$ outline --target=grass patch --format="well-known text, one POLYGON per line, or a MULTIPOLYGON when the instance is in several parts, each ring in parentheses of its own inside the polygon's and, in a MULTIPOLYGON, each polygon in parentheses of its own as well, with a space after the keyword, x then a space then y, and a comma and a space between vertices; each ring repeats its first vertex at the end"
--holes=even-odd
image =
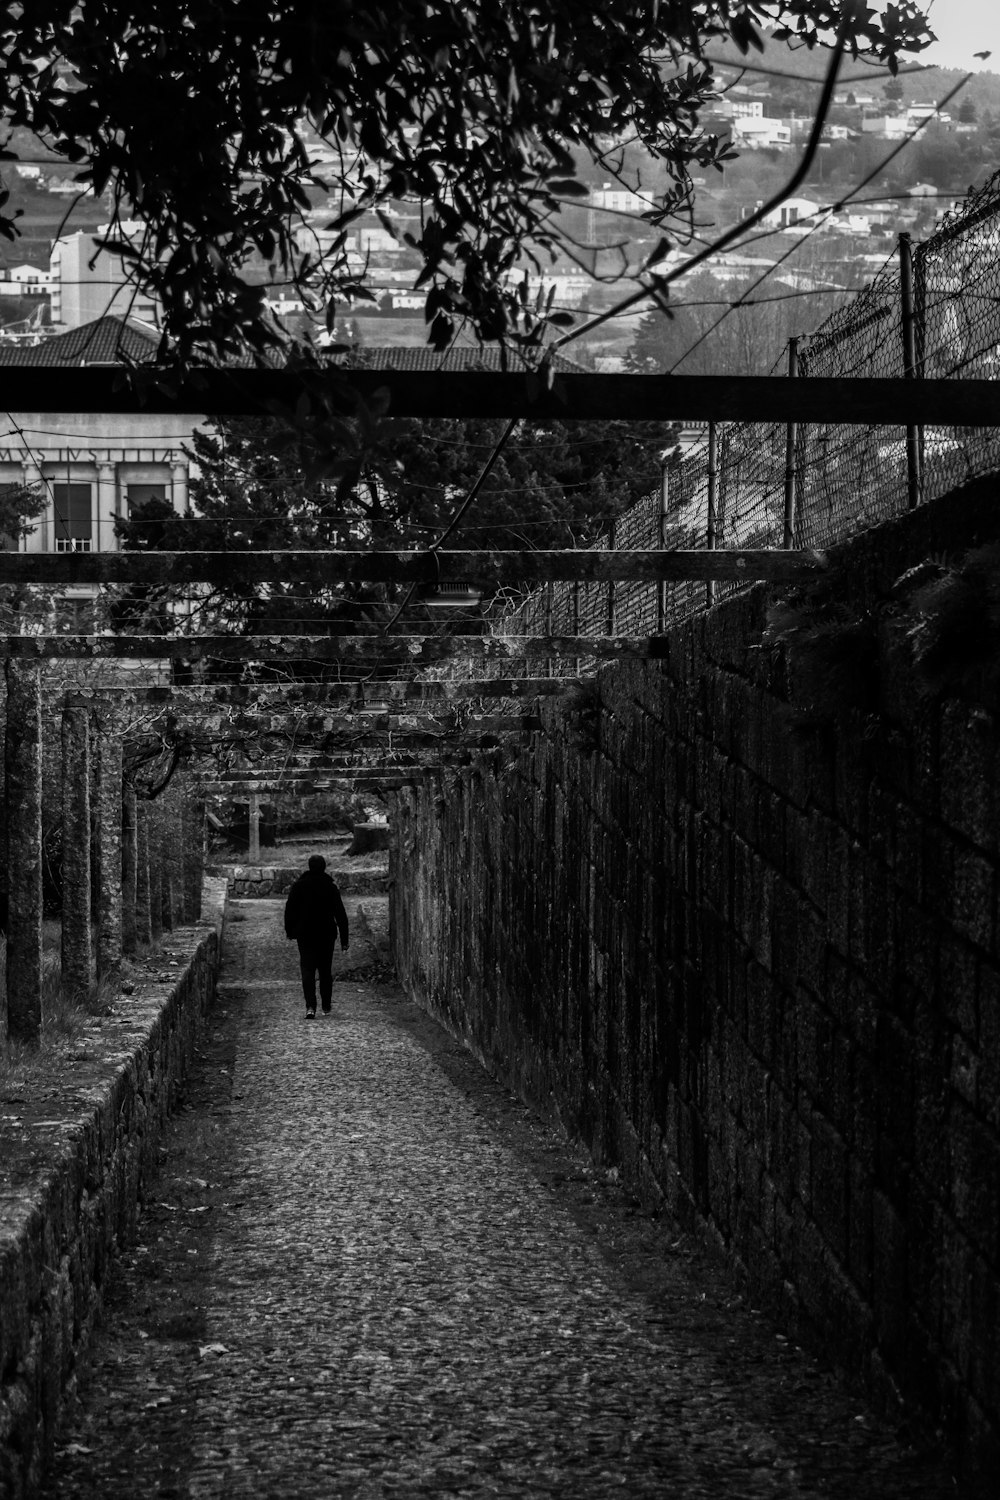
MULTIPOLYGON (((76 998, 63 989, 61 971, 61 924, 57 921, 43 923, 42 975, 41 994, 42 1026, 39 1046, 33 1046, 14 1040, 0 1038, 0 1102, 23 1093, 33 1085, 51 1076, 61 1057, 79 1050, 88 1029, 92 1035, 94 1023, 109 1013, 122 988, 139 977, 132 962, 124 957, 116 972, 93 984, 87 997, 76 998)), ((0 985, 6 986, 6 940, 0 934, 0 985)), ((160 951, 157 944, 142 949, 135 957, 140 961, 160 951)))

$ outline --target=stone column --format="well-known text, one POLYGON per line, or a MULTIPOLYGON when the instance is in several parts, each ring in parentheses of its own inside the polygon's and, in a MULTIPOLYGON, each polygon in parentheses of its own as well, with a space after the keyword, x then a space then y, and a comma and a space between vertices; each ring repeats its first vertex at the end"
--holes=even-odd
POLYGON ((158 938, 163 933, 163 874, 162 853, 163 843, 161 798, 146 803, 148 823, 148 863, 150 926, 151 940, 158 938))
POLYGON ((258 794, 253 793, 249 794, 249 826, 248 849, 248 862, 251 866, 260 864, 260 799, 258 794))
POLYGON ((120 963, 122 946, 122 742, 114 730, 105 728, 100 731, 97 743, 98 799, 98 893, 97 976, 99 981, 120 963))
POLYGON ((179 515, 184 515, 188 509, 188 464, 182 460, 171 464, 171 499, 174 511, 179 515))
POLYGON ((97 464, 97 499, 96 522, 94 530, 95 542, 95 550, 105 552, 118 550, 118 542, 114 533, 114 524, 117 514, 117 496, 116 467, 114 463, 102 462, 97 464))
POLYGON ((150 868, 150 836, 149 801, 137 798, 135 803, 136 819, 136 892, 135 915, 136 940, 138 945, 148 945, 152 940, 151 917, 150 868))
POLYGON ((185 854, 185 920, 190 923, 197 922, 201 915, 202 884, 204 876, 205 854, 205 802, 189 791, 184 798, 185 854))
POLYGON ((125 783, 123 787, 122 798, 122 946, 125 954, 132 955, 137 951, 137 912, 138 855, 137 840, 137 803, 134 787, 125 783))
POLYGON ((42 921, 41 721, 40 674, 38 663, 9 659, 6 664, 7 714, 5 749, 8 848, 7 865, 8 893, 7 960, 7 1032, 12 1039, 37 1044, 41 1029, 42 921))
POLYGON ((91 886, 90 715, 85 707, 67 706, 62 714, 62 925, 61 973, 64 990, 75 1000, 84 1000, 89 993, 93 977, 93 949, 91 923, 91 886))
POLYGON ((182 812, 182 798, 175 782, 167 793, 167 846, 165 850, 165 862, 168 866, 170 875, 170 907, 172 928, 182 926, 185 921, 185 887, 184 822, 182 812))

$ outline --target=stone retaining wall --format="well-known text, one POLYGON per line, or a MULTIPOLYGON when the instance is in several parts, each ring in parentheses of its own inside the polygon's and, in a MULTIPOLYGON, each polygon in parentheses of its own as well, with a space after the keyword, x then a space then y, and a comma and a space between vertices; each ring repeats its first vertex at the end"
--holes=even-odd
MULTIPOLYGON (((546 729, 512 765, 483 762, 397 800, 391 902, 399 979, 511 1086, 557 1116, 651 1202, 664 1201, 723 1248, 758 1304, 847 1369, 883 1410, 945 1433, 966 1476, 989 1487, 1000 1471, 1000 731, 997 711, 960 694, 922 703, 896 656, 883 663, 874 712, 843 714, 803 732, 793 717, 802 704, 785 662, 760 646, 769 594, 758 588, 672 630, 662 660, 606 668, 584 713, 541 704, 546 729)), ((839 551, 841 598, 856 612, 889 598, 893 580, 926 557, 955 551, 1000 534, 997 481, 986 482, 864 535, 839 551)))
MULTIPOLYGON (((287 896, 292 884, 303 872, 303 864, 292 866, 211 866, 211 873, 226 878, 229 895, 236 898, 272 898, 287 896)), ((350 871, 330 866, 328 871, 344 895, 378 894, 386 891, 388 878, 386 869, 350 871)))
POLYGON ((100 1045, 89 1058, 84 1046, 66 1079, 56 1116, 53 1102, 24 1101, 22 1114, 4 1120, 2 1129, 31 1132, 30 1166, 0 1188, 0 1494, 7 1500, 21 1500, 33 1491, 57 1427, 60 1411, 99 1309, 107 1269, 118 1247, 134 1239, 138 1209, 146 1184, 156 1171, 159 1138, 190 1062, 202 1019, 214 996, 224 917, 225 882, 207 879, 204 888, 202 922, 164 935, 164 966, 154 981, 143 983, 100 1022, 100 1045))

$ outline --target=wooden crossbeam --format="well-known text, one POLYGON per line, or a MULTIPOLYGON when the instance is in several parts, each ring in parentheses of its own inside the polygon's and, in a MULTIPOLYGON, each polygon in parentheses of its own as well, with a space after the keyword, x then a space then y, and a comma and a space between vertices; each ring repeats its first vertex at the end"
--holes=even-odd
POLYGON ((156 707, 196 715, 229 705, 265 713, 292 708, 319 709, 344 705, 358 712, 384 713, 424 704, 461 703, 478 699, 509 698, 518 700, 571 695, 581 687, 581 679, 573 676, 553 678, 541 676, 448 679, 442 680, 402 679, 316 684, 301 683, 211 684, 200 686, 123 686, 72 689, 63 696, 67 706, 109 703, 140 707, 156 707))
POLYGON ((341 742, 347 745, 363 740, 376 744, 400 744, 422 737, 434 737, 435 741, 528 733, 542 728, 538 715, 515 713, 508 715, 457 715, 446 711, 442 714, 365 712, 330 714, 303 713, 299 716, 236 709, 227 715, 217 710, 179 714, 169 709, 146 719, 144 733, 161 733, 168 730, 186 733, 197 743, 238 746, 249 736, 290 740, 303 751, 341 742))
MULTIPOLYGON (((314 744, 304 749, 303 754, 318 757, 351 750, 396 752, 439 749, 443 747, 473 750, 492 749, 524 738, 525 731, 483 734, 473 732, 451 731, 446 729, 427 733, 411 732, 395 734, 356 732, 336 732, 317 738, 314 744)), ((206 741, 205 748, 222 748, 225 744, 246 743, 247 735, 238 742, 226 741, 221 744, 206 741)))
POLYGON ((330 662, 381 666, 389 652, 404 653, 414 669, 461 656, 481 661, 511 662, 531 658, 621 659, 661 657, 669 650, 667 636, 525 636, 521 635, 373 636, 280 636, 256 637, 229 635, 166 636, 113 635, 88 636, 68 635, 0 636, 0 658, 10 657, 22 660, 73 659, 138 659, 192 662, 215 658, 245 665, 256 663, 330 662))
POLYGON ((122 368, 17 368, 16 395, 18 410, 48 413, 180 413, 191 416, 271 415, 276 408, 293 415, 301 400, 326 400, 345 413, 377 397, 391 416, 464 418, 515 417, 536 421, 605 419, 693 421, 697 420, 906 426, 912 424, 1000 426, 1000 403, 996 381, 978 379, 865 379, 830 377, 787 378, 766 376, 558 373, 549 387, 537 375, 520 373, 341 370, 317 377, 290 370, 198 369, 185 376, 160 376, 148 369, 130 372, 122 368))
POLYGON ((558 551, 240 551, 0 553, 0 584, 70 586, 106 584, 149 586, 223 585, 245 587, 275 583, 296 583, 316 590, 342 583, 371 581, 406 585, 465 583, 489 590, 500 586, 535 585, 550 581, 598 582, 725 581, 763 580, 786 583, 813 577, 824 565, 822 555, 811 551, 771 549, 715 550, 572 550, 558 551))
POLYGON ((397 772, 348 771, 327 774, 301 781, 289 782, 262 779, 256 782, 232 783, 208 779, 195 783, 200 795, 239 800, 250 795, 269 797, 277 797, 283 794, 297 797, 349 790, 357 786, 364 786, 376 790, 415 783, 432 772, 425 768, 401 774, 397 772))
POLYGON ((474 758, 466 752, 453 753, 443 750, 422 756, 411 754, 383 759, 370 756, 323 756, 311 765, 269 766, 233 771, 205 770, 200 777, 222 785, 244 786, 260 782, 294 785, 301 782, 310 782, 340 775, 367 774, 393 775, 433 769, 439 767, 471 764, 474 758))

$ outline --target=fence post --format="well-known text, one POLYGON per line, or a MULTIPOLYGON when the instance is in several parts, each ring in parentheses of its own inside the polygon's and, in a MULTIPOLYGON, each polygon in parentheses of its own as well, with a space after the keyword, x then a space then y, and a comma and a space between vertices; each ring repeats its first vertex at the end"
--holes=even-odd
MULTIPOLYGON (((798 424, 790 421, 786 426, 785 478, 784 507, 783 548, 788 549, 793 548, 797 519, 797 442, 798 424)), ((788 342, 788 360, 787 373, 789 380, 798 377, 798 337, 791 337, 788 342)))
MULTIPOLYGON (((913 286, 913 260, 911 239, 907 232, 899 234, 899 250, 902 338, 903 342, 904 376, 909 379, 917 379, 916 332, 913 286)), ((921 434, 917 424, 906 424, 907 482, 908 508, 915 508, 922 499, 921 434)))
POLYGON ((7 711, 5 753, 8 856, 8 909, 6 991, 7 1032, 11 1039, 37 1045, 41 1030, 42 924, 41 709, 39 664, 10 658, 6 663, 7 711))
POLYGON ((62 858, 61 975, 64 988, 74 1000, 86 999, 92 980, 93 949, 91 925, 91 865, 92 859, 90 793, 90 716, 87 708, 67 704, 63 711, 61 730, 62 758, 62 858))
MULTIPOLYGON (((707 550, 716 550, 716 527, 718 468, 718 445, 717 424, 711 420, 708 429, 708 481, 706 543, 707 550)), ((715 599, 715 584, 712 579, 706 582, 706 605, 711 606, 715 599)))
MULTIPOLYGON (((658 550, 664 550, 666 545, 667 517, 669 506, 669 476, 666 459, 666 452, 661 457, 659 505, 658 550)), ((665 631, 667 598, 666 593, 667 585, 665 579, 658 583, 657 602, 656 634, 661 634, 665 631)))

